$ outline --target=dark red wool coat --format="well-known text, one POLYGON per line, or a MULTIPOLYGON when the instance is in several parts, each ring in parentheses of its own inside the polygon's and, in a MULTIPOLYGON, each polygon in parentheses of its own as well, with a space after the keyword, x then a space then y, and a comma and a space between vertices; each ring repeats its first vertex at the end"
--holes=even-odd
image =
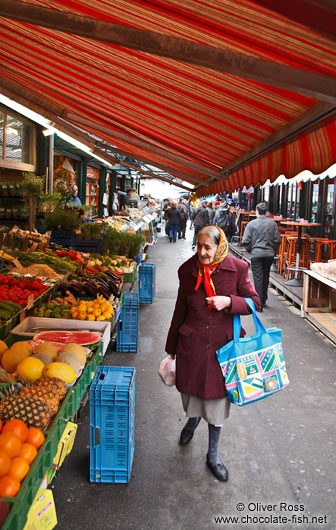
MULTIPOLYGON (((233 338, 233 314, 245 315, 252 312, 243 297, 251 297, 256 307, 259 307, 259 298, 249 278, 247 263, 228 254, 211 275, 215 287, 216 295, 231 296, 232 304, 231 308, 220 311, 213 309, 209 310, 206 300, 204 281, 196 292, 195 288, 198 272, 198 258, 197 253, 180 267, 178 273, 180 284, 175 308, 166 343, 166 352, 170 354, 176 354, 176 387, 182 393, 189 394, 206 400, 224 398, 226 394, 223 377, 216 356, 216 351, 233 338)), ((246 334, 243 328, 242 336, 246 334)))

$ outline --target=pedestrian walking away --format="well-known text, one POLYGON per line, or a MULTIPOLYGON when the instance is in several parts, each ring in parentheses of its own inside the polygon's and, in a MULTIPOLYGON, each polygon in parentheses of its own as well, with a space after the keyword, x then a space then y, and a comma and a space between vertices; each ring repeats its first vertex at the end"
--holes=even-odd
POLYGON ((213 204, 210 200, 207 204, 208 215, 209 219, 209 225, 215 224, 213 222, 215 214, 215 211, 213 207, 213 204))
POLYGON ((231 211, 230 212, 228 201, 224 200, 221 205, 216 212, 213 220, 213 224, 219 226, 224 232, 228 241, 231 242, 232 238, 236 231, 236 227, 234 217, 231 211))
POLYGON ((186 201, 185 199, 181 199, 179 205, 177 206, 179 213, 179 222, 178 235, 178 239, 186 239, 185 235, 188 216, 188 210, 186 205, 186 201))
POLYGON ((168 209, 166 214, 167 216, 169 228, 169 238, 170 242, 176 243, 179 224, 179 212, 177 208, 177 202, 173 201, 170 208, 168 209))
POLYGON ((256 207, 256 219, 247 223, 242 240, 242 245, 247 251, 251 253, 251 267, 255 288, 261 301, 261 305, 258 311, 262 311, 266 303, 268 296, 268 288, 270 269, 274 259, 277 249, 281 242, 281 236, 276 222, 266 216, 267 207, 266 203, 259 203, 256 207))
POLYGON ((200 230, 206 226, 209 225, 209 217, 207 207, 207 202, 203 201, 199 209, 194 211, 194 235, 192 244, 192 248, 194 249, 196 245, 197 240, 197 236, 200 230))
MULTIPOLYGON (((208 468, 219 481, 228 480, 228 471, 218 455, 218 444, 222 426, 230 411, 230 403, 226 395, 224 380, 215 352, 233 338, 233 314, 248 315, 251 310, 244 297, 251 297, 255 305, 259 307, 259 298, 250 281, 247 263, 228 254, 228 244, 224 233, 219 227, 207 226, 199 232, 197 240, 197 253, 178 269, 179 288, 174 312, 166 342, 166 351, 171 358, 176 358, 176 388, 181 393, 182 403, 188 420, 181 433, 179 442, 183 447, 190 442, 202 418, 208 423, 209 444, 206 460, 208 468)), ((240 335, 245 336, 243 328, 240 335)))

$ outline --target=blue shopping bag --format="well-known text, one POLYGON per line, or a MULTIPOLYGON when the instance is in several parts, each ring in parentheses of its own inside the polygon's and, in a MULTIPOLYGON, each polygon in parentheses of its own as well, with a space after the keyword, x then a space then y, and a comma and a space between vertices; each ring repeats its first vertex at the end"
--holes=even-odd
POLYGON ((226 390, 229 400, 233 403, 242 406, 264 398, 277 392, 289 384, 283 353, 281 338, 281 330, 277 328, 271 328, 265 329, 257 315, 252 299, 246 298, 247 303, 251 307, 256 331, 254 335, 240 338, 241 324, 240 315, 234 315, 233 324, 233 340, 218 350, 216 354, 224 377, 226 390))

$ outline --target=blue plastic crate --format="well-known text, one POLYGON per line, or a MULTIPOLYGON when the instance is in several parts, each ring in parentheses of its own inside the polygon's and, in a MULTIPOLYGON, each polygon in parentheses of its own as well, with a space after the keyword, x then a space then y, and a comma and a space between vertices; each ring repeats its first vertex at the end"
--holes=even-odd
POLYGON ((153 264, 144 264, 146 263, 140 265, 139 270, 139 303, 152 303, 155 298, 155 286, 156 266, 153 264))
POLYGON ((137 352, 138 342, 138 322, 139 300, 137 293, 123 293, 122 306, 119 319, 117 325, 117 345, 116 350, 119 352, 137 352))
POLYGON ((99 367, 90 389, 90 482, 117 483, 127 483, 130 479, 134 453, 135 405, 136 371, 134 367, 125 367, 104 366, 99 367))

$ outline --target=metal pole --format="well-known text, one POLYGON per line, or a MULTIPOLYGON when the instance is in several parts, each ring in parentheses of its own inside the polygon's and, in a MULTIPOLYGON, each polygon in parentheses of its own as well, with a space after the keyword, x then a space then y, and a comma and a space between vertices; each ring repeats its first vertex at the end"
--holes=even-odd
POLYGON ((53 134, 49 136, 49 159, 48 164, 49 184, 49 191, 52 195, 53 191, 53 182, 54 162, 54 134, 53 134))

